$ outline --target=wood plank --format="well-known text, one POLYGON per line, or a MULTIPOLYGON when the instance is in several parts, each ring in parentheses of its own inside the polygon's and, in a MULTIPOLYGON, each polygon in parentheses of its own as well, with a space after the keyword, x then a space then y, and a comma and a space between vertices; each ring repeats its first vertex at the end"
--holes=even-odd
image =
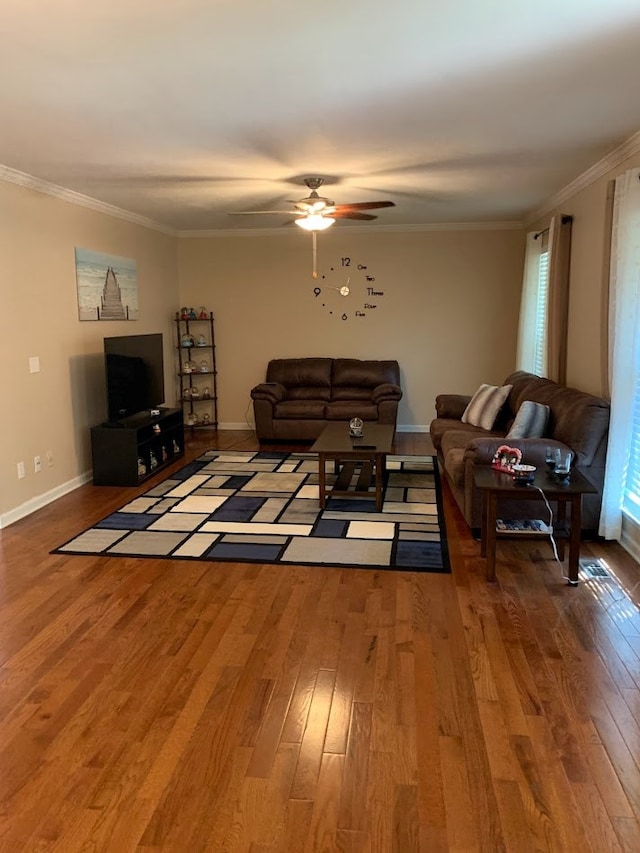
POLYGON ((289 795, 293 799, 313 799, 319 775, 327 724, 335 681, 335 671, 321 670, 318 674, 314 690, 306 726, 300 747, 297 764, 289 795))

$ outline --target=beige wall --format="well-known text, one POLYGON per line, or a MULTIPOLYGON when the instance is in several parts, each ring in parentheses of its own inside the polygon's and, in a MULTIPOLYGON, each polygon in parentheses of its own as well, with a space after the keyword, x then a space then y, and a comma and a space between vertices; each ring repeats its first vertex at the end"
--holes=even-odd
POLYGON ((608 290, 608 270, 607 265, 610 225, 607 215, 607 194, 610 181, 629 169, 640 166, 640 154, 635 154, 574 195, 528 229, 535 230, 547 226, 553 213, 573 215, 570 281, 567 383, 586 391, 607 397, 606 366, 607 337, 606 332, 606 306, 608 290))
POLYGON ((75 481, 91 468, 89 427, 106 417, 103 365, 103 337, 110 335, 165 332, 165 366, 168 390, 172 392, 174 345, 171 318, 178 302, 176 238, 0 180, 0 372, 2 392, 2 417, 0 421, 0 518, 19 507, 75 481), (79 322, 77 311, 74 250, 76 246, 136 259, 141 320, 134 322, 79 322), (30 356, 40 357, 41 373, 29 373, 30 356), (25 461, 26 479, 17 480, 17 461, 25 461), (42 456, 42 472, 34 473, 33 456, 42 456), (46 465, 47 450, 54 454, 54 467, 46 465))
POLYGON ((188 238, 179 240, 180 303, 197 308, 203 304, 215 314, 219 402, 219 420, 222 426, 253 421, 249 392, 252 386, 264 378, 267 361, 273 357, 319 356, 399 359, 405 395, 400 407, 398 421, 401 426, 426 429, 434 414, 434 397, 440 392, 472 393, 481 382, 499 383, 513 368, 524 250, 523 230, 458 230, 399 233, 355 231, 339 224, 318 238, 318 268, 322 271, 339 263, 343 255, 350 256, 354 264, 363 263, 375 277, 375 289, 385 291, 377 308, 364 318, 340 320, 341 306, 357 304, 355 293, 343 300, 335 294, 340 310, 331 317, 312 292, 317 283, 311 276, 311 235, 296 232, 279 235, 188 238))

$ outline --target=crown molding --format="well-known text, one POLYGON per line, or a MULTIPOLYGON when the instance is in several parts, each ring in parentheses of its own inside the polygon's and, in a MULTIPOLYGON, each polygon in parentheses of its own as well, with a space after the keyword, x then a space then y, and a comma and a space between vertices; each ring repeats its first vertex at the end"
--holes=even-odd
POLYGON ((101 213, 172 236, 177 236, 176 230, 160 224, 152 220, 82 194, 0 164, 0 179, 53 197, 63 201, 90 209, 96 212, 101 213))
POLYGON ((540 208, 528 215, 524 225, 528 227, 551 212, 572 197, 618 166, 627 159, 640 152, 640 130, 584 172, 573 181, 551 197, 540 208))
MULTIPOLYGON (((351 233, 399 233, 436 231, 523 230, 522 222, 504 221, 494 222, 434 223, 415 225, 349 225, 342 230, 351 233)), ((201 239, 216 237, 243 237, 286 236, 299 231, 291 228, 272 228, 240 229, 180 230, 176 233, 179 238, 201 239)), ((331 228, 330 233, 338 233, 331 228)))

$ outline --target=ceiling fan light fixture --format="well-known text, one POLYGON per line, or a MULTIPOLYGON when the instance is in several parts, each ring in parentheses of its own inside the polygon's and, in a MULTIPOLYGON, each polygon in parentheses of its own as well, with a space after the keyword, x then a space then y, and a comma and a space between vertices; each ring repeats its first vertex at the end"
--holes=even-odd
POLYGON ((317 214, 313 214, 299 218, 295 220, 296 225, 307 231, 322 231, 327 229, 335 223, 335 219, 317 214))

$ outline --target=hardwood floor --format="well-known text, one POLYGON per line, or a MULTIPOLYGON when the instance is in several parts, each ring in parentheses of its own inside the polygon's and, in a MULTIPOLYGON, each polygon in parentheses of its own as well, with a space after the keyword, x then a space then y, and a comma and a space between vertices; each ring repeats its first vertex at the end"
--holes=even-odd
MULTIPOLYGON (((445 487, 445 508, 453 575, 350 570, 51 555, 49 551, 143 490, 85 486, 0 532, 0 853, 19 851, 249 851, 255 853, 302 851, 424 851, 640 851, 640 568, 619 546, 583 542, 583 554, 604 556, 614 577, 568 588, 547 544, 531 540, 498 543, 497 584, 486 584, 478 548, 445 487)), ((258 446, 250 433, 201 431, 188 450, 192 457, 208 447, 253 449, 258 446)), ((427 436, 398 434, 398 452, 425 453, 427 436)))

